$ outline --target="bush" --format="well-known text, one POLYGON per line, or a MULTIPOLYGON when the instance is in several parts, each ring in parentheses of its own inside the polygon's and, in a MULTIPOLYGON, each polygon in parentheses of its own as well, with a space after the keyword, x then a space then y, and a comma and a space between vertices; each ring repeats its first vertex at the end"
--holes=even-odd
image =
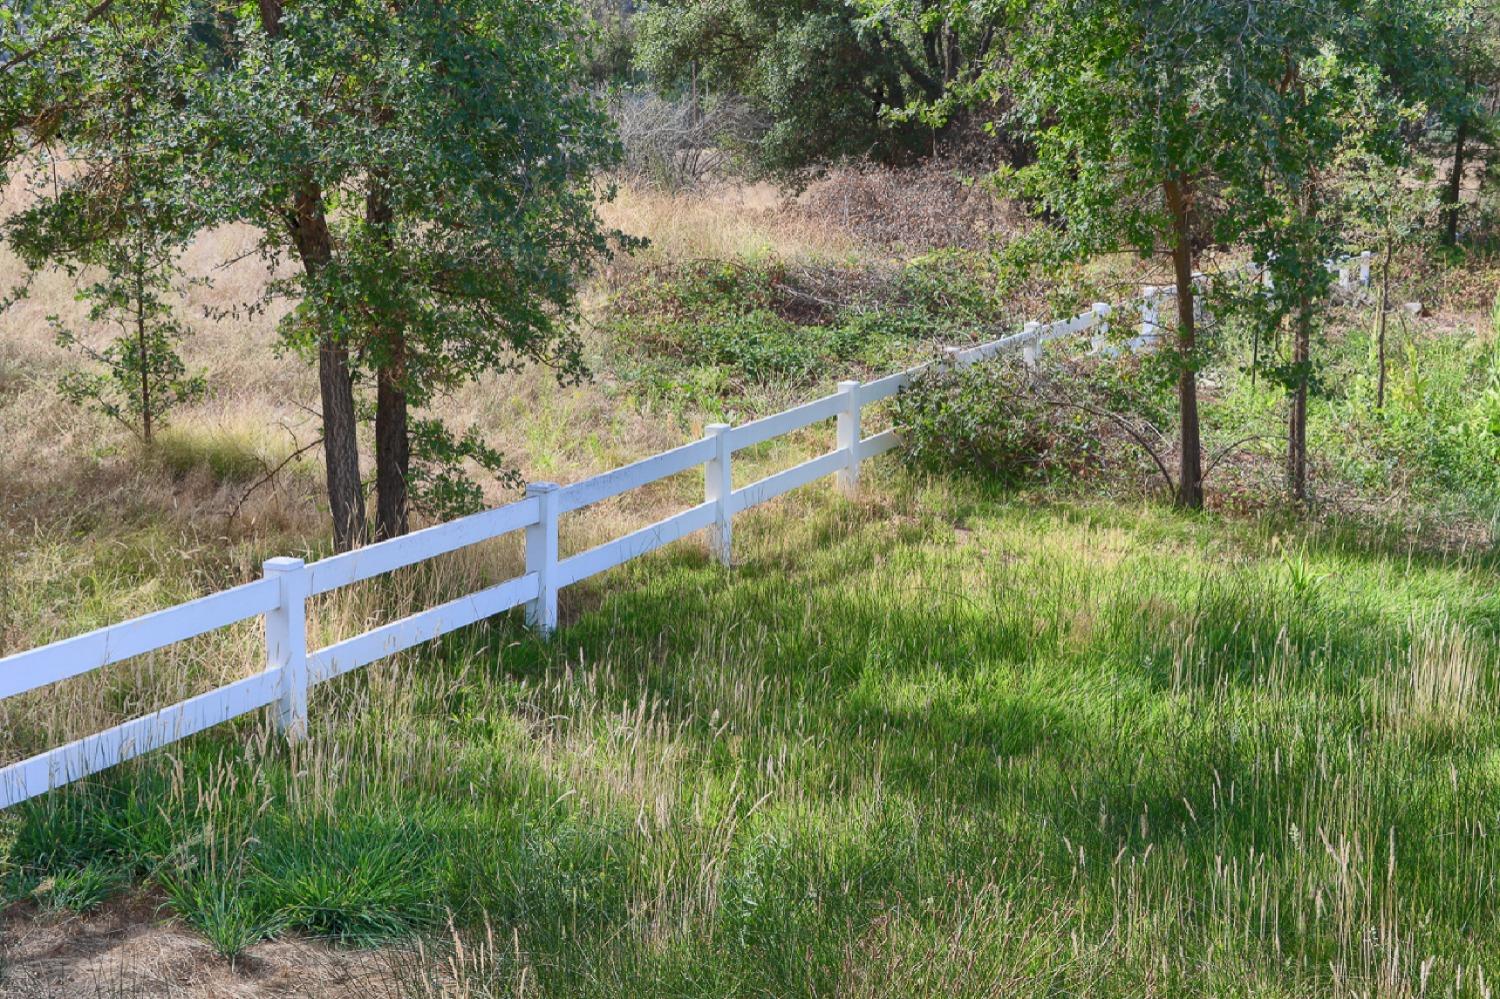
POLYGON ((725 176, 731 171, 735 151, 745 148, 759 129, 759 123, 740 100, 722 96, 702 104, 687 98, 666 98, 647 90, 622 90, 611 96, 610 111, 623 147, 623 171, 634 181, 667 191, 688 189, 725 176))
POLYGON ((901 427, 905 459, 910 466, 925 472, 971 474, 1007 485, 1098 474, 1117 464, 1139 469, 1150 451, 1160 454, 1170 446, 1155 428, 1169 425, 1170 398, 1154 364, 1129 354, 1116 358, 1049 358, 1045 367, 1034 371, 1012 356, 956 369, 933 366, 894 399, 893 420, 901 427))

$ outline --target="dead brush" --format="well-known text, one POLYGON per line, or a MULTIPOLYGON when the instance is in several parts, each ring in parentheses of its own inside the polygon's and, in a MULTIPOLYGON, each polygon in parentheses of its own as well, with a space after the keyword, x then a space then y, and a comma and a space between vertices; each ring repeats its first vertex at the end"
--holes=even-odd
POLYGON ((889 251, 915 251, 956 248, 981 250, 1022 227, 1021 213, 995 195, 984 179, 985 171, 966 170, 956 162, 933 162, 910 168, 889 168, 866 164, 848 164, 835 168, 810 186, 803 197, 783 203, 782 212, 793 219, 817 221, 847 232, 861 243, 889 251))

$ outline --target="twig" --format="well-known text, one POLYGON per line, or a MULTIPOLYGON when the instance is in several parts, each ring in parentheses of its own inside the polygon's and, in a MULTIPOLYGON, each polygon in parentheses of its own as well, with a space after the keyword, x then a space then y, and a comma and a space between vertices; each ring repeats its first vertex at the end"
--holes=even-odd
POLYGON ((1235 441, 1222 448, 1213 455, 1203 473, 1203 477, 1205 480, 1219 462, 1231 452, 1242 445, 1253 441, 1270 440, 1279 440, 1280 438, 1274 435, 1262 434, 1253 434, 1235 441))
POLYGON ((235 520, 243 506, 250 496, 261 487, 272 480, 286 466, 306 452, 323 443, 324 438, 321 436, 308 444, 294 451, 253 484, 242 494, 229 514, 226 521, 226 529, 235 520))
POLYGON ((1086 404, 1051 396, 1048 401, 1053 405, 1062 408, 1071 408, 1112 421, 1136 441, 1152 458, 1165 482, 1169 491, 1175 491, 1176 485, 1167 467, 1157 451, 1136 428, 1118 414, 1086 404))

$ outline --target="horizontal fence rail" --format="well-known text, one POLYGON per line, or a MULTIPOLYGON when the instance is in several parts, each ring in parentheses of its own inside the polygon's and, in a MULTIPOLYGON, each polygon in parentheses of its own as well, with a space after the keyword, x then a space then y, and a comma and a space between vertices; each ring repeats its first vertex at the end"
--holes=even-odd
MULTIPOLYGON (((701 439, 567 486, 533 482, 523 500, 308 564, 296 558, 271 558, 259 580, 52 644, 0 658, 0 699, 22 694, 257 617, 264 620, 266 664, 262 672, 0 769, 0 808, 5 808, 264 707, 274 707, 275 724, 292 740, 306 738, 308 690, 315 685, 507 611, 524 607, 527 622, 545 636, 557 626, 557 591, 706 529, 711 553, 723 565, 731 564, 733 516, 833 474, 845 496, 857 495, 860 465, 898 446, 901 436, 895 427, 864 437, 861 410, 898 394, 935 365, 957 368, 1019 350, 1026 364, 1039 364, 1045 343, 1091 332, 1093 350, 1108 350, 1106 336, 1119 306, 1096 302, 1086 313, 1053 323, 1028 323, 1023 330, 972 347, 947 349, 944 357, 867 383, 843 381, 834 394, 737 426, 710 424, 701 439), (308 653, 305 609, 307 599, 519 531, 525 531, 525 571, 522 575, 308 653), (559 517, 696 468, 703 469, 704 501, 648 526, 564 559, 559 554, 559 517), (734 453, 830 420, 836 421, 834 450, 736 489, 733 476, 734 453)), ((1176 293, 1172 287, 1146 286, 1138 299, 1139 326, 1127 347, 1147 350, 1161 337, 1161 308, 1176 293)), ((1327 263, 1345 288, 1357 263, 1361 285, 1369 284, 1371 255, 1367 252, 1327 263)), ((1243 272, 1270 284, 1269 271, 1253 263, 1243 272)))

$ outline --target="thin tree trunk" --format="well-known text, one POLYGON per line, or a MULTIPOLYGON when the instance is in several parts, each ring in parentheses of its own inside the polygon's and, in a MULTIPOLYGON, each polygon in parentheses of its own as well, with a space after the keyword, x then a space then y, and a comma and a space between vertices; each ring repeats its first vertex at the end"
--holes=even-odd
POLYGON ((1292 394, 1288 418, 1288 438, 1286 471, 1288 492, 1295 501, 1305 502, 1307 498, 1307 456, 1306 433, 1310 350, 1312 317, 1310 304, 1305 299, 1300 303, 1295 326, 1293 356, 1295 386, 1292 394))
MULTIPOLYGON (((376 448, 377 536, 380 540, 407 534, 409 523, 408 485, 410 450, 408 427, 408 401, 405 388, 407 348, 404 329, 393 316, 379 332, 383 342, 377 374, 376 448)), ((391 247, 393 214, 387 190, 378 174, 372 176, 366 199, 366 219, 385 247, 391 247)))
POLYGON ((143 441, 149 446, 153 438, 152 406, 146 324, 144 277, 145 260, 144 256, 137 258, 137 269, 135 277, 136 305, 136 324, 138 359, 140 366, 140 382, 143 441))
MULTIPOLYGON (((1466 145, 1470 126, 1468 114, 1461 114, 1456 127, 1453 162, 1447 184, 1441 200, 1444 204, 1442 246, 1451 247, 1456 245, 1457 228, 1460 211, 1460 201, 1465 163, 1466 145)), ((1466 96, 1469 88, 1466 84, 1465 92, 1466 96)))
MULTIPOLYGON (((347 346, 327 330, 320 331, 318 357, 327 489, 336 550, 348 551, 363 541, 365 529, 365 511, 359 465, 353 383, 347 346)), ((301 174, 293 201, 293 211, 286 220, 292 228, 293 239, 305 271, 315 278, 332 259, 332 243, 320 186, 312 176, 310 165, 301 174)), ((262 26, 269 38, 281 37, 281 0, 259 0, 262 26)))
POLYGON ((1385 399, 1387 379, 1387 364, 1386 339, 1390 273, 1393 248, 1393 241, 1388 237, 1384 250, 1378 311, 1376 321, 1376 330, 1378 361, 1377 392, 1376 409, 1383 409, 1385 399))
POLYGON ((1173 259, 1178 316, 1177 341, 1181 367, 1178 380, 1180 424, 1180 460, 1176 504, 1183 508, 1198 509, 1204 505, 1201 441, 1196 380, 1196 335, 1194 309, 1193 256, 1190 195, 1180 180, 1172 179, 1165 182, 1164 191, 1174 230, 1173 259))

